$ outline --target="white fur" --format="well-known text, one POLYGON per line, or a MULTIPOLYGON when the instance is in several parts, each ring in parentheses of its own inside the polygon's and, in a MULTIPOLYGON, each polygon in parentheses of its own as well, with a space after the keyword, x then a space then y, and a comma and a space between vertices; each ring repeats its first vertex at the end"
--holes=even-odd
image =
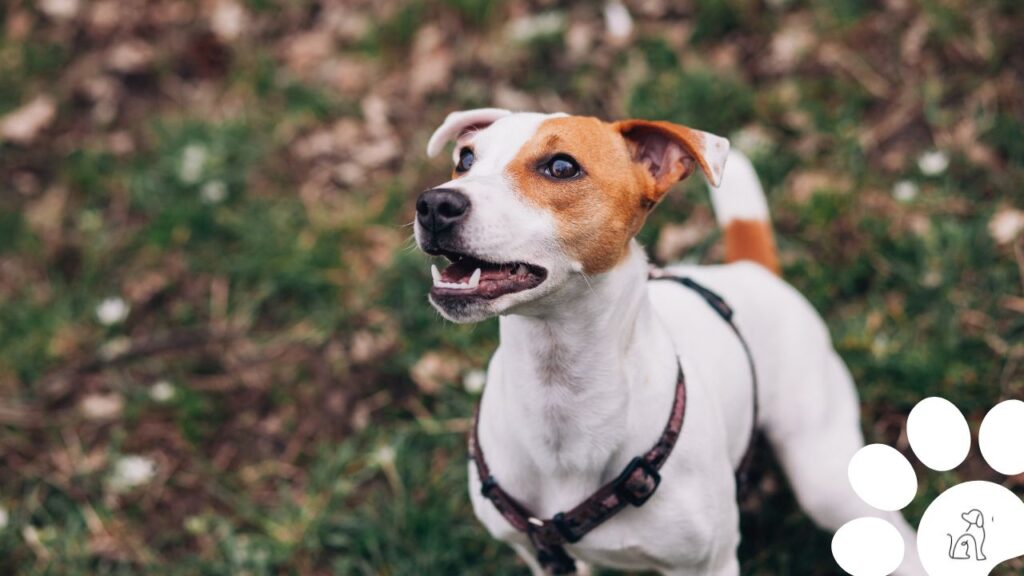
POLYGON ((726 161, 729 156, 730 145, 728 140, 710 133, 697 131, 702 135, 702 154, 709 167, 710 172, 707 176, 708 180, 712 187, 716 188, 721 185, 724 170, 726 165, 726 161))
MULTIPOLYGON (((548 280, 532 290, 500 297, 487 307, 452 319, 466 321, 504 313, 500 321, 501 342, 491 361, 480 413, 480 444, 500 486, 543 519, 574 507, 656 442, 668 418, 680 361, 687 377, 688 402, 681 436, 661 472, 663 480, 657 493, 641 508, 629 507, 566 549, 580 560, 608 567, 680 575, 734 576, 740 573, 736 552, 740 537, 733 474, 746 448, 752 424, 752 385, 744 351, 728 326, 698 295, 670 281, 647 281, 647 258, 634 240, 628 258, 608 272, 587 278, 558 244, 552 216, 526 203, 503 174, 506 165, 546 116, 513 113, 471 136, 478 160, 468 174, 444 186, 460 188, 473 202, 464 233, 476 256, 496 261, 528 261, 549 269, 548 280)), ((673 273, 687 275, 721 294, 729 303, 754 355, 760 384, 761 426, 765 431, 804 509, 820 526, 833 531, 856 516, 883 516, 899 528, 909 545, 901 576, 924 574, 915 553, 913 531, 897 513, 878 513, 859 500, 845 478, 849 459, 862 444, 857 395, 850 375, 831 345, 826 327, 807 301, 789 285, 754 263, 670 269, 673 273)), ((526 536, 514 530, 482 495, 475 467, 470 463, 470 493, 475 512, 492 535, 513 545, 537 576, 541 574, 526 536)), ((722 193, 750 193, 761 186, 745 158, 733 155, 725 172, 722 193)), ((744 213, 731 203, 722 209, 731 214, 744 213)))
POLYGON ((434 132, 428 142, 427 151, 429 157, 436 157, 448 142, 457 138, 466 128, 477 125, 489 125, 500 118, 513 114, 509 110, 494 108, 484 108, 450 113, 442 124, 434 132))
POLYGON ((723 226, 734 220, 762 221, 766 223, 770 219, 769 210, 763 189, 753 166, 747 157, 738 151, 734 151, 729 155, 720 187, 711 189, 711 197, 717 221, 723 226))

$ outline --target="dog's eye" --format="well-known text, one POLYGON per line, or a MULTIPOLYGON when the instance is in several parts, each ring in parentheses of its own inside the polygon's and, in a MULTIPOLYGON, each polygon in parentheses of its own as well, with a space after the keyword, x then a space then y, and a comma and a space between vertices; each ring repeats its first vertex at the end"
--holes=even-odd
POLYGON ((550 159, 543 167, 543 172, 549 176, 558 179, 569 179, 577 177, 581 174, 581 169, 577 162, 570 156, 563 154, 559 154, 550 159))
POLYGON ((472 166, 475 160, 474 152, 468 148, 463 148, 460 152, 459 160, 456 166, 455 171, 459 173, 467 172, 472 166))

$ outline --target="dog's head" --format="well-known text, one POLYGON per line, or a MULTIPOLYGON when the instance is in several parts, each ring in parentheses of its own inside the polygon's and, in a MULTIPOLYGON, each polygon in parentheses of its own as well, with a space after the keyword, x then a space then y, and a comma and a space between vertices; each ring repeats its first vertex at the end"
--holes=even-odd
POLYGON ((446 318, 458 322, 471 322, 507 312, 542 314, 546 307, 575 295, 591 277, 611 270, 627 256, 630 243, 651 211, 671 186, 700 168, 714 186, 721 178, 729 145, 723 138, 670 123, 635 120, 608 123, 594 118, 559 114, 515 113, 499 109, 481 109, 451 113, 431 137, 427 154, 435 156, 454 139, 452 180, 422 193, 416 204, 415 236, 420 248, 429 254, 445 256, 452 263, 443 271, 433 268, 434 284, 429 296, 432 303, 446 318))
POLYGON ((983 515, 980 511, 976 509, 972 509, 972 510, 961 515, 962 519, 970 525, 975 525, 979 527, 984 527, 984 520, 983 515))

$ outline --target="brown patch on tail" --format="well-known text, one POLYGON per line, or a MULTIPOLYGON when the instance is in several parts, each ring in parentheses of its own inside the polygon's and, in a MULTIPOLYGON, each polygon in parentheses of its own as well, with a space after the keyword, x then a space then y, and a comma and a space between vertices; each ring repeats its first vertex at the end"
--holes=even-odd
POLYGON ((781 275, 777 251, 772 230, 768 222, 751 220, 732 220, 725 226, 724 233, 726 262, 734 262, 742 260, 748 260, 756 262, 767 268, 777 275, 781 275))

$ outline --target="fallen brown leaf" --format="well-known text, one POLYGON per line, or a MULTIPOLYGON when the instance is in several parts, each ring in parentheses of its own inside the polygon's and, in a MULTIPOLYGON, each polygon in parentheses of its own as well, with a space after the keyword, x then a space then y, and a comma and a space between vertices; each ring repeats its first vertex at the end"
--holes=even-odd
POLYGON ((412 58, 409 81, 409 90, 413 96, 418 97, 442 90, 448 86, 451 82, 454 57, 451 50, 444 43, 444 34, 437 25, 429 25, 422 28, 417 34, 413 45, 412 58))
POLYGON ((53 186, 43 196, 28 206, 25 212, 25 221, 33 232, 51 247, 59 240, 68 193, 67 189, 62 186, 53 186))
POLYGON ((848 178, 839 174, 821 170, 796 172, 790 177, 786 187, 789 195, 797 202, 802 204, 808 201, 817 193, 822 190, 846 190, 850 184, 848 178))
POLYGON ((148 44, 140 40, 128 40, 115 45, 107 52, 106 63, 111 70, 124 74, 136 74, 144 71, 150 67, 154 59, 154 49, 148 44))
POLYGON ((657 242, 655 253, 659 262, 667 263, 677 261, 682 258, 686 251, 696 246, 714 230, 714 222, 710 214, 705 210, 697 210, 683 224, 667 224, 661 230, 657 242))
POLYGON ((428 352, 422 356, 418 362, 412 367, 410 375, 422 393, 430 395, 438 393, 444 385, 457 381, 463 367, 461 360, 448 354, 437 352, 428 352))
POLYGON ((56 102, 51 96, 41 95, 25 105, 0 118, 0 140, 8 141, 23 145, 31 143, 44 130, 53 122, 56 116, 57 108, 56 102))

